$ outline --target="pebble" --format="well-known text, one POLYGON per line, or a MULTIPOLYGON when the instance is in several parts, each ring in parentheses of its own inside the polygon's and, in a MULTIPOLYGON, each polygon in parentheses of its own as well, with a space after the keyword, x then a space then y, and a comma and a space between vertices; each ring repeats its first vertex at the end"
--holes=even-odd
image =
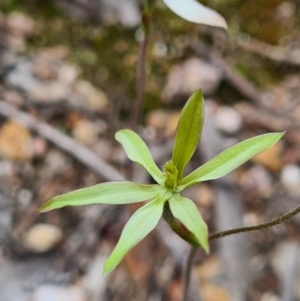
POLYGON ((178 122, 180 117, 181 111, 179 111, 169 112, 164 110, 158 109, 159 110, 154 110, 149 113, 146 117, 146 122, 147 126, 153 128, 157 131, 164 131, 165 136, 170 136, 174 135, 177 127, 178 122))
POLYGON ((173 67, 170 71, 168 75, 167 83, 163 93, 163 98, 167 101, 165 102, 169 102, 176 96, 189 96, 197 90, 201 89, 204 95, 210 95, 214 93, 217 89, 222 79, 223 75, 221 70, 210 64, 200 59, 196 58, 190 58, 184 62, 173 67))
POLYGON ((262 165, 272 172, 278 172, 282 169, 283 165, 281 154, 282 153, 283 145, 282 141, 278 141, 277 143, 265 151, 256 156, 251 159, 254 162, 262 165))
POLYGON ((17 201, 21 208, 24 209, 28 206, 29 206, 32 201, 33 197, 33 192, 28 189, 23 188, 21 189, 20 189, 17 195, 17 201))
POLYGON ((8 160, 0 160, 0 177, 5 177, 11 175, 12 175, 14 170, 12 161, 8 160))
POLYGON ((106 107, 108 103, 108 99, 105 93, 95 87, 90 83, 87 81, 81 80, 77 82, 75 89, 78 94, 84 98, 84 104, 89 110, 94 111, 103 111, 106 107))
POLYGON ((243 121, 241 115, 234 109, 228 106, 220 106, 214 116, 214 121, 217 128, 221 131, 229 135, 231 135, 235 134, 239 131, 241 130, 243 121))
POLYGON ((97 137, 99 133, 99 131, 97 127, 93 122, 86 120, 80 120, 80 121, 76 123, 72 131, 74 138, 78 141, 86 145, 90 144, 97 140, 97 137))
POLYGON ((94 257, 89 264, 84 278, 83 284, 87 292, 91 299, 92 300, 104 300, 105 298, 105 294, 106 290, 107 282, 109 282, 111 275, 109 275, 104 278, 103 277, 103 270, 104 264, 106 260, 106 256, 99 254, 94 257), (101 281, 98 280, 101 279, 101 281))
POLYGON ((296 195, 300 195, 300 170, 299 166, 290 164, 289 164, 285 166, 284 166, 281 172, 280 178, 283 185, 289 192, 296 195))
POLYGON ((24 244, 27 249, 35 253, 43 253, 49 251, 59 243, 63 237, 62 230, 57 227, 53 225, 40 223, 35 225, 26 232, 23 238, 24 244))
POLYGON ((45 156, 48 149, 48 145, 46 140, 40 137, 36 137, 35 139, 34 137, 33 143, 34 155, 37 157, 43 158, 45 156))
POLYGON ((33 147, 32 138, 30 132, 21 125, 13 121, 7 121, 0 130, 0 154, 10 159, 15 160, 22 160, 20 161, 30 160, 33 156, 33 147))
POLYGON ((44 285, 42 286, 41 286, 35 290, 32 297, 32 301, 87 301, 87 299, 83 290, 83 289, 77 286, 61 287, 56 286, 52 285, 44 285))
POLYGON ((58 150, 53 149, 53 150, 48 151, 47 155, 46 153, 44 168, 45 175, 50 176, 48 177, 53 177, 53 175, 59 174, 63 172, 71 166, 71 159, 63 153, 58 150))
POLYGON ((271 264, 277 275, 280 281, 281 291, 281 298, 277 300, 299 300, 299 295, 297 296, 299 291, 298 286, 299 280, 299 272, 298 274, 299 266, 299 243, 292 241, 286 241, 276 245, 275 247, 271 258, 271 264))
POLYGON ((23 59, 19 59, 15 68, 11 70, 5 78, 5 83, 9 86, 20 90, 25 92, 29 92, 34 89, 40 85, 40 83, 37 79, 33 77, 32 70, 32 64, 30 61, 23 59))
POLYGON ((129 0, 125 1, 115 0, 101 0, 101 9, 99 9, 103 18, 105 22, 109 23, 113 23, 117 21, 121 23, 124 27, 131 28, 138 26, 140 23, 140 13, 138 3, 136 0, 129 0))
POLYGON ((28 16, 20 12, 15 11, 11 13, 7 17, 6 21, 7 25, 12 32, 13 34, 23 36, 29 36, 33 34, 34 32, 34 21, 28 16))
POLYGON ((273 183, 271 175, 264 167, 259 165, 257 165, 250 167, 247 171, 243 172, 239 177, 238 180, 241 186, 247 191, 251 192, 255 192, 255 196, 257 194, 261 197, 265 198, 269 198, 271 196, 273 189, 273 183))
POLYGON ((61 101, 66 100, 69 98, 71 91, 69 87, 63 83, 58 81, 54 81, 46 84, 40 83, 31 89, 27 91, 33 101, 41 103, 56 103, 61 101))
POLYGON ((212 205, 214 201, 214 195, 212 190, 208 185, 204 184, 200 183, 202 184, 197 185, 197 188, 195 197, 195 201, 197 205, 205 207, 208 207, 212 205))
POLYGON ((203 281, 200 286, 200 290, 204 300, 209 301, 228 301, 232 300, 228 290, 224 287, 213 283, 208 281, 203 281))
POLYGON ((66 84, 67 85, 72 85, 78 77, 80 73, 80 69, 77 66, 65 63, 61 67, 58 71, 58 75, 57 75, 59 83, 60 82, 62 82, 66 84))

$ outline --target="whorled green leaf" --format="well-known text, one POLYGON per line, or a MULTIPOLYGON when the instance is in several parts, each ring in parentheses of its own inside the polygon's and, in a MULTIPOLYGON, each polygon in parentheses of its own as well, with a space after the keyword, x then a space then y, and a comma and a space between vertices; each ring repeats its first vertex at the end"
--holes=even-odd
POLYGON ((126 204, 144 201, 156 197, 163 189, 158 185, 146 185, 128 181, 119 181, 117 182, 113 182, 103 183, 86 188, 81 189, 57 196, 50 200, 39 209, 40 213, 67 206, 78 206, 94 204, 126 204))
POLYGON ((178 234, 183 238, 195 246, 201 246, 207 252, 209 252, 208 233, 207 225, 202 218, 195 204, 189 199, 183 197, 176 193, 169 201, 169 206, 171 211, 175 218, 179 220, 182 225, 187 228, 187 230, 193 234, 193 238, 190 234, 186 235, 189 237, 185 238, 182 234, 182 231, 178 234))
POLYGON ((203 165, 184 178, 179 182, 179 190, 183 190, 185 188, 200 182, 219 178, 224 176, 251 158, 255 156, 269 148, 275 144, 285 133, 269 133, 262 135, 258 136, 248 139, 233 146, 227 149, 203 165))
POLYGON ((129 159, 139 164, 146 169, 151 176, 155 179, 157 183, 162 184, 163 182, 163 174, 159 168, 158 168, 153 159, 147 146, 141 138, 134 132, 128 129, 124 129, 117 132, 115 135, 116 140, 121 143, 129 159))
POLYGON ((220 27, 227 29, 227 24, 224 18, 219 14, 215 11, 203 5, 195 0, 162 0, 171 10, 182 18, 186 20, 191 22, 213 26, 220 27))
POLYGON ((120 238, 114 250, 105 263, 104 268, 104 275, 108 273, 114 269, 121 261, 126 254, 146 236, 154 229, 162 215, 165 198, 165 194, 163 193, 155 199, 138 210, 136 211, 126 224, 123 230, 120 238))
POLYGON ((204 99, 201 91, 197 91, 190 97, 183 109, 180 118, 176 131, 176 133, 172 157, 172 162, 176 165, 178 172, 178 179, 181 179, 185 167, 189 160, 190 160, 196 149, 201 135, 204 119, 204 99))

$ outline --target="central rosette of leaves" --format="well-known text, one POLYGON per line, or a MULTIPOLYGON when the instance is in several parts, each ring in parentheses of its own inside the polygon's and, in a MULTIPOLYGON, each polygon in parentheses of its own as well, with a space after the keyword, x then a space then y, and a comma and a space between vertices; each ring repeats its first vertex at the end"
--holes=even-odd
POLYGON ((132 248, 154 229, 162 216, 176 233, 193 246, 200 246, 207 252, 209 251, 207 226, 200 214, 197 207, 193 201, 180 195, 181 191, 197 183, 222 177, 246 161, 270 147, 282 137, 283 133, 277 133, 261 135, 239 143, 226 150, 188 175, 183 177, 185 167, 195 152, 201 135, 204 119, 204 98, 199 90, 190 97, 182 111, 176 131, 174 146, 171 160, 167 162, 161 171, 155 163, 146 144, 135 132, 127 129, 118 131, 115 136, 117 141, 121 143, 129 159, 141 165, 150 174, 157 184, 148 185, 127 181, 103 183, 87 188, 81 189, 55 197, 41 207, 39 211, 46 211, 67 206, 76 206, 100 203, 105 204, 126 204, 150 200, 147 204, 138 209, 128 221, 114 250, 104 265, 104 273, 108 273, 118 265, 128 251, 132 248))

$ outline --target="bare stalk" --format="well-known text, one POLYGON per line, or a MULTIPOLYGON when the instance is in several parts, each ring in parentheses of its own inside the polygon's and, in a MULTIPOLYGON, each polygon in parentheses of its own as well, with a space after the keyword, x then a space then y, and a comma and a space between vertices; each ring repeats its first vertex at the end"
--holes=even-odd
POLYGON ((185 269, 183 276, 183 301, 188 301, 188 297, 190 280, 191 276, 192 268, 192 263, 197 250, 197 247, 191 246, 191 248, 188 254, 186 262, 185 269))
POLYGON ((284 214, 283 214, 276 218, 264 223, 254 226, 236 228, 211 234, 210 236, 209 234, 209 239, 210 241, 216 239, 226 236, 244 232, 247 232, 259 230, 264 230, 276 225, 283 223, 287 221, 296 215, 300 212, 300 205, 297 206, 297 207, 284 214))
POLYGON ((146 59, 149 42, 151 34, 151 18, 154 4, 154 0, 146 0, 142 17, 142 26, 144 33, 143 39, 140 44, 137 65, 136 91, 136 97, 133 104, 130 118, 130 122, 132 130, 137 131, 138 124, 141 116, 143 100, 146 87, 146 59))

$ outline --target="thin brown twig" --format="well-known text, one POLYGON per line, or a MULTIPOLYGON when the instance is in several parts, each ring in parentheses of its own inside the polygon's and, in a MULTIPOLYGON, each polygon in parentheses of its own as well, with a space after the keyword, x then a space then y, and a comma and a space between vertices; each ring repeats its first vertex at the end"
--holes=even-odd
POLYGON ((183 301, 188 301, 189 287, 192 269, 192 263, 195 255, 198 248, 193 246, 191 246, 191 248, 188 254, 184 272, 183 277, 183 301))
POLYGON ((143 40, 140 45, 139 53, 138 57, 137 76, 137 85, 136 83, 137 89, 137 94, 136 98, 132 107, 132 114, 130 118, 131 119, 130 121, 132 130, 136 131, 141 114, 142 108, 143 99, 146 87, 146 58, 147 50, 149 42, 149 37, 145 36, 143 40))
POLYGON ((279 217, 275 218, 270 221, 254 226, 236 228, 211 234, 210 236, 209 234, 209 239, 210 241, 216 239, 226 236, 227 236, 240 233, 253 231, 260 230, 264 230, 276 225, 283 223, 287 221, 296 215, 300 212, 300 205, 297 206, 297 207, 291 210, 286 213, 279 216, 279 217))
POLYGON ((198 40, 194 40, 191 45, 191 49, 195 52, 196 55, 208 58, 212 64, 219 68, 223 71, 225 79, 238 91, 244 96, 251 100, 259 105, 263 104, 262 103, 262 95, 258 90, 251 82, 244 78, 238 75, 229 64, 225 62, 225 61, 219 54, 204 43, 198 40))
POLYGON ((27 128, 37 133, 42 137, 54 144, 61 149, 72 155, 76 159, 99 175, 108 181, 125 180, 125 177, 119 172, 107 163, 102 160, 99 156, 90 150, 86 147, 77 142, 71 138, 63 134, 51 126, 26 113, 20 111, 14 107, 8 104, 3 101, 0 101, 0 115, 15 120, 20 123, 27 128))
POLYGON ((237 45, 242 48, 246 50, 280 63, 284 63, 300 67, 300 49, 298 48, 294 49, 288 47, 274 46, 252 38, 247 40, 243 39, 237 39, 237 45))
POLYGON ((139 120, 141 116, 142 111, 142 107, 144 95, 146 88, 146 78, 147 80, 146 71, 146 60, 147 52, 151 34, 151 21, 155 0, 146 0, 144 4, 144 8, 143 10, 141 23, 144 35, 143 39, 140 44, 138 56, 137 66, 136 91, 136 97, 132 107, 132 110, 130 118, 130 122, 132 130, 136 131, 137 129, 139 120))

